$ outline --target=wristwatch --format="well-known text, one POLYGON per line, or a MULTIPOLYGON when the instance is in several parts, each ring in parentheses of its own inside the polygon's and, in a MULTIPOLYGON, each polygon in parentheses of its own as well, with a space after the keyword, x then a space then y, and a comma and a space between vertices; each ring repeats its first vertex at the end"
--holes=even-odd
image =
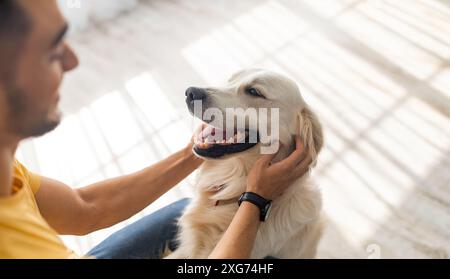
POLYGON ((272 205, 272 201, 266 199, 255 193, 249 192, 246 192, 242 193, 238 201, 239 207, 243 201, 247 201, 254 204, 255 205, 260 209, 260 221, 264 222, 268 219, 272 205))

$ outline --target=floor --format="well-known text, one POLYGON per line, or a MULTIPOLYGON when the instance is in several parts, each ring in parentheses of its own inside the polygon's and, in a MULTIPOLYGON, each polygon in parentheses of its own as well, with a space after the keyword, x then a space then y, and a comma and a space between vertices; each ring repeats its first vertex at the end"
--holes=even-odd
MULTIPOLYGON (((189 86, 215 84, 224 81, 235 71, 249 67, 262 67, 283 73, 295 79, 301 86, 303 96, 318 113, 325 129, 326 144, 313 175, 323 191, 328 227, 319 249, 318 258, 450 258, 450 2, 446 0, 365 0, 281 0, 277 1, 239 0, 147 0, 140 2, 138 9, 71 36, 70 41, 81 58, 81 67, 66 78, 63 88, 62 107, 66 118, 57 130, 43 137, 23 143, 17 155, 32 170, 78 187, 103 179, 135 171, 157 161, 185 145, 191 134, 194 124, 184 105, 184 91, 189 86)), ((63 236, 63 240, 78 253, 84 253, 112 232, 166 204, 191 194, 192 176, 137 215, 120 224, 84 237, 63 236)))

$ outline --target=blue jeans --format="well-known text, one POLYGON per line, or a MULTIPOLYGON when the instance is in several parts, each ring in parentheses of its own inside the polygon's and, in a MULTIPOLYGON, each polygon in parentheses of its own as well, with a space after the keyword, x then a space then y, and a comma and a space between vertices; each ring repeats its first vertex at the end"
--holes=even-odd
POLYGON ((189 204, 189 199, 184 199, 165 207, 155 212, 116 232, 110 236, 91 250, 87 255, 100 259, 151 259, 160 258, 166 246, 175 251, 177 244, 175 238, 178 230, 177 223, 178 218, 181 216, 184 209, 189 204))

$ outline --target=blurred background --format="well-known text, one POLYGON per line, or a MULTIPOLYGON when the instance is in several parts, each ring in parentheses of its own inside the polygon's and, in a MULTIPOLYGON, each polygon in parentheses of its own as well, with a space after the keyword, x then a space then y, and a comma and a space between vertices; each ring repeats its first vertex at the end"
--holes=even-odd
MULTIPOLYGON (((325 128, 326 144, 313 175, 323 191, 325 212, 330 220, 319 250, 318 258, 450 258, 450 1, 446 0, 117 0, 60 0, 60 5, 71 24, 71 31, 68 40, 79 56, 82 65, 67 76, 62 89, 62 107, 65 117, 60 127, 46 136, 23 143, 17 156, 31 170, 62 181, 74 187, 136 171, 152 164, 184 146, 192 135, 194 123, 184 104, 184 91, 191 86, 216 85, 227 80, 233 72, 250 67, 261 67, 288 75, 298 82, 305 99, 318 114, 325 128)), ((192 194, 192 176, 133 218, 112 227, 83 237, 62 236, 67 245, 82 255, 114 231, 163 206, 192 194)))

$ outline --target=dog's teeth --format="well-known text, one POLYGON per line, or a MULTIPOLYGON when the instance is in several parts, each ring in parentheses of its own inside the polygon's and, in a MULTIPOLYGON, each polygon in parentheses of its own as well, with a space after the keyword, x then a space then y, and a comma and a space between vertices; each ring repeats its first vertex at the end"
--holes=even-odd
POLYGON ((228 143, 234 143, 234 137, 230 137, 228 141, 228 143))
POLYGON ((225 140, 224 138, 221 142, 222 144, 227 142, 225 140))

